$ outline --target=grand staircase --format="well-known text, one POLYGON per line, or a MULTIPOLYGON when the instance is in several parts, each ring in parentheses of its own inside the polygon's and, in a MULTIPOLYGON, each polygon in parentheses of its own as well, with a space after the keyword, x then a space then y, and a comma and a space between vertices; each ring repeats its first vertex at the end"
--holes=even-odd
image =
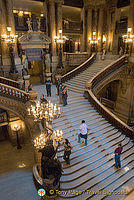
POLYGON ((85 81, 89 80, 101 70, 102 70, 114 60, 108 59, 104 61, 97 60, 84 71, 70 80, 64 83, 68 88, 69 91, 68 104, 67 106, 63 108, 63 114, 61 118, 54 120, 53 129, 62 129, 64 133, 64 138, 68 138, 73 146, 71 157, 70 165, 67 165, 63 159, 63 147, 60 147, 58 153, 58 157, 61 162, 63 166, 64 173, 61 179, 61 185, 60 190, 62 191, 59 196, 59 199, 69 199, 84 200, 88 199, 97 200, 101 199, 114 200, 123 199, 126 193, 124 194, 118 194, 119 191, 125 191, 130 192, 134 187, 134 146, 130 139, 114 127, 100 115, 90 102, 83 97, 85 81), (88 137, 88 144, 86 147, 83 142, 80 145, 77 141, 79 131, 79 127, 82 120, 86 120, 86 122, 90 130, 88 137), (118 170, 114 168, 114 151, 117 146, 118 142, 121 142, 123 146, 123 152, 121 158, 122 165, 122 169, 118 170), (118 193, 109 195, 111 191, 115 191, 118 193), (98 192, 95 195, 94 192, 98 192), (77 190, 79 193, 78 195, 77 190))

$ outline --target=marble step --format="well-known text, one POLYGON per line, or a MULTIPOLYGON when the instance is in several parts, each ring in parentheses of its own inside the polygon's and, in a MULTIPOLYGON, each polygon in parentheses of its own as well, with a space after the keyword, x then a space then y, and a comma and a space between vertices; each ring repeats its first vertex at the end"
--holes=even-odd
MULTIPOLYGON (((115 141, 111 141, 109 145, 108 144, 103 146, 104 147, 103 149, 99 147, 94 149, 94 152, 92 152, 91 148, 90 150, 91 152, 89 156, 89 152, 86 151, 85 154, 80 155, 77 159, 71 160, 70 165, 71 166, 63 166, 64 170, 64 175, 72 174, 77 171, 78 171, 86 166, 87 166, 88 163, 95 162, 100 159, 101 159, 107 155, 113 154, 115 148, 117 147, 118 141, 121 141, 123 144, 123 146, 129 144, 129 148, 130 146, 129 141, 131 140, 124 138, 126 137, 118 137, 120 138, 116 138, 115 141), (110 146, 110 151, 109 149, 110 146), (119 139, 121 140, 118 140, 119 139)), ((72 155, 71 154, 71 159, 72 159, 72 155)), ((132 145, 131 146, 132 148, 132 145)))
MULTIPOLYGON (((118 182, 121 178, 120 185, 122 180, 122 183, 125 176, 125 181, 128 180, 134 176, 134 161, 130 161, 128 164, 127 160, 123 160, 123 168, 128 167, 129 167, 130 170, 126 172, 125 170, 115 170, 115 168, 113 167, 109 168, 105 173, 98 174, 98 176, 82 184, 81 186, 77 187, 77 190, 82 191, 83 191, 83 185, 86 190, 98 191, 97 188, 100 190, 104 190, 105 188, 110 188, 108 189, 111 190, 110 187, 111 186, 112 188, 116 188, 119 183, 118 182), (116 182, 116 184, 112 184, 116 182), (110 185, 110 186, 109 187, 107 186, 110 185)), ((66 196, 66 198, 68 197, 70 198, 75 197, 77 199, 85 199, 85 200, 90 198, 94 196, 94 195, 84 192, 83 194, 78 196, 71 194, 70 196, 69 192, 66 196)), ((63 190, 63 188, 60 189, 63 190)), ((101 196, 100 199, 102 198, 101 196)))
MULTIPOLYGON (((115 189, 117 190, 113 190, 117 192, 123 191, 127 191, 127 193, 131 193, 129 192, 133 191, 134 179, 134 177, 130 178, 132 179, 126 180, 126 182, 121 185, 117 188, 115 189)), ((121 194, 121 195, 117 193, 116 195, 116 199, 119 200, 124 200, 126 196, 126 194, 121 194)), ((102 198, 105 200, 115 200, 115 195, 114 194, 112 195, 108 195, 105 197, 102 198)))
MULTIPOLYGON (((104 139, 105 138, 109 137, 115 134, 117 135, 118 132, 119 131, 114 129, 110 131, 105 131, 104 133, 104 131, 100 133, 100 132, 95 133, 97 134, 88 134, 88 140, 90 145, 96 143, 97 143, 104 139)), ((76 134, 73 136, 74 137, 70 139, 71 144, 73 144, 73 151, 75 146, 80 146, 77 139, 78 139, 78 134, 76 134)), ((60 147, 60 150, 57 152, 59 152, 63 151, 64 147, 60 147)))
MULTIPOLYGON (((66 180, 66 182, 61 181, 62 185, 61 183, 62 188, 65 188, 65 186, 67 190, 71 189, 75 189, 75 188, 79 187, 79 183, 83 183, 87 181, 88 180, 90 180, 102 173, 105 173, 109 168, 113 167, 115 163, 114 158, 113 159, 109 159, 106 157, 103 159, 103 163, 99 163, 99 162, 92 163, 88 165, 87 166, 84 170, 80 170, 81 173, 76 172, 76 173, 71 176, 73 177, 70 177, 70 180, 66 180), (105 159, 107 158, 107 160, 105 159)), ((124 153, 121 158, 122 168, 123 166, 123 161, 130 162, 128 161, 133 160, 133 156, 134 156, 132 149, 131 152, 129 149, 128 154, 128 155, 124 153)), ((67 179, 69 178, 67 177, 66 177, 67 179)))
MULTIPOLYGON (((78 148, 76 145, 72 151, 71 158, 71 166, 72 166, 79 162, 80 159, 83 159, 89 157, 89 152, 91 157, 94 155, 94 156, 100 152, 103 152, 105 155, 105 151, 108 147, 109 149, 109 145, 108 142, 112 144, 112 145, 114 144, 113 140, 117 140, 118 139, 122 140, 125 139, 121 134, 119 135, 115 134, 108 138, 105 138, 104 141, 105 142, 102 146, 100 142, 92 141, 88 141, 88 144, 85 148, 85 145, 78 148), (82 151, 85 149, 86 149, 86 152, 82 151)), ((58 158, 62 158, 61 153, 59 157, 58 155, 58 158)))

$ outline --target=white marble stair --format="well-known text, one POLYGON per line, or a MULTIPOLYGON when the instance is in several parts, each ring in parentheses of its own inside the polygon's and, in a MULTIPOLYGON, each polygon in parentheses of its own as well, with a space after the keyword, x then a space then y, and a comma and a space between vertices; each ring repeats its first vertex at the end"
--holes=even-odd
MULTIPOLYGON (((68 105, 62 108, 63 112, 63 117, 54 120, 53 127, 55 129, 62 129, 64 134, 64 138, 68 138, 71 143, 73 147, 72 153, 70 159, 70 165, 66 165, 66 164, 62 157, 64 152, 63 151, 63 147, 59 148, 57 155, 63 166, 64 173, 61 179, 61 189, 59 190, 67 191, 67 195, 61 195, 56 199, 72 199, 81 200, 94 199, 98 200, 101 199, 105 199, 109 200, 109 196, 103 194, 99 195, 94 195, 88 194, 84 192, 80 195, 69 193, 69 190, 76 191, 85 191, 89 189, 95 191, 102 190, 118 190, 124 186, 128 191, 131 184, 134 184, 134 148, 133 144, 128 137, 125 136, 102 117, 88 101, 83 97, 84 89, 85 82, 91 78, 97 73, 111 63, 114 60, 108 59, 103 61, 96 61, 84 71, 76 76, 72 79, 64 83, 68 89, 68 105), (83 143, 79 144, 77 141, 79 125, 84 118, 87 124, 90 129, 88 137, 88 143, 86 147, 83 143), (122 165, 122 169, 117 171, 114 167, 114 151, 117 146, 118 142, 122 142, 123 148, 123 152, 121 157, 122 165)), ((116 200, 120 199, 122 197, 119 195, 111 195, 110 198, 116 200)))

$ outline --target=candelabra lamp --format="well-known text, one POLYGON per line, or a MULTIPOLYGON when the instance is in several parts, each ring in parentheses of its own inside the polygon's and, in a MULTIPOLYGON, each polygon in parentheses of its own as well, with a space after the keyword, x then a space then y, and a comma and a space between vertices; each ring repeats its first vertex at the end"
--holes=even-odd
POLYGON ((52 123, 53 119, 60 117, 61 113, 61 111, 60 107, 57 107, 57 105, 50 102, 50 101, 47 103, 40 103, 38 100, 35 105, 34 107, 33 105, 29 108, 28 109, 28 115, 32 115, 34 117, 34 121, 39 121, 43 119, 45 119, 47 122, 52 123))
POLYGON ((61 142, 63 139, 63 131, 61 130, 55 130, 53 134, 53 139, 57 142, 61 142))
POLYGON ((62 36, 62 30, 59 30, 59 36, 55 36, 54 39, 57 44, 59 44, 59 63, 58 67, 59 69, 63 69, 62 55, 62 48, 63 42, 64 44, 67 39, 66 36, 62 36))
POLYGON ((96 52, 97 50, 97 45, 100 39, 100 37, 97 38, 95 30, 92 34, 92 37, 89 37, 89 42, 91 45, 91 50, 92 52, 96 52))
POLYGON ((16 42, 16 40, 18 36, 19 35, 12 35, 11 32, 11 27, 7 27, 7 30, 8 34, 6 34, 2 35, 2 39, 6 44, 7 42, 7 44, 9 48, 9 55, 11 60, 11 64, 10 73, 17 73, 18 72, 15 65, 14 54, 14 46, 16 42))
POLYGON ((11 127, 12 130, 16 132, 17 145, 17 149, 21 149, 22 147, 20 144, 20 142, 18 132, 20 130, 21 126, 20 125, 16 123, 17 124, 13 124, 11 127))
POLYGON ((128 28, 127 33, 127 35, 124 35, 122 36, 123 40, 124 44, 125 42, 125 50, 126 54, 131 54, 131 48, 134 41, 134 35, 132 33, 132 28, 128 28))

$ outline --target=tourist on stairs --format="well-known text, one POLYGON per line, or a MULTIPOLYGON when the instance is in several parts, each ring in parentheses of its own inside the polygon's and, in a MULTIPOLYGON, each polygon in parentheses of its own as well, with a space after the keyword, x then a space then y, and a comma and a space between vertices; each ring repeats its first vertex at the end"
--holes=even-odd
POLYGON ((63 91, 62 87, 63 87, 61 83, 59 86, 59 104, 63 104, 63 91))
POLYGON ((66 106, 67 104, 67 98, 68 96, 67 91, 67 87, 65 86, 63 86, 63 93, 62 91, 63 95, 63 106, 66 106))
POLYGON ((47 77, 46 81, 45 82, 46 86, 47 96, 50 96, 51 98, 51 86, 52 84, 51 79, 47 77))
POLYGON ((68 140, 69 139, 65 139, 63 143, 59 143, 60 145, 64 145, 64 154, 63 159, 67 162, 65 163, 70 164, 70 159, 71 151, 73 147, 72 146, 68 140))
POLYGON ((79 134, 78 135, 78 142, 80 143, 81 142, 81 138, 84 138, 85 140, 85 145, 87 145, 87 139, 88 129, 89 131, 87 124, 86 126, 85 120, 82 120, 82 123, 79 128, 81 133, 79 134))
POLYGON ((114 154, 115 152, 115 167, 117 168, 121 168, 121 165, 120 156, 122 152, 123 148, 121 144, 122 143, 119 143, 117 149, 116 147, 114 154))

